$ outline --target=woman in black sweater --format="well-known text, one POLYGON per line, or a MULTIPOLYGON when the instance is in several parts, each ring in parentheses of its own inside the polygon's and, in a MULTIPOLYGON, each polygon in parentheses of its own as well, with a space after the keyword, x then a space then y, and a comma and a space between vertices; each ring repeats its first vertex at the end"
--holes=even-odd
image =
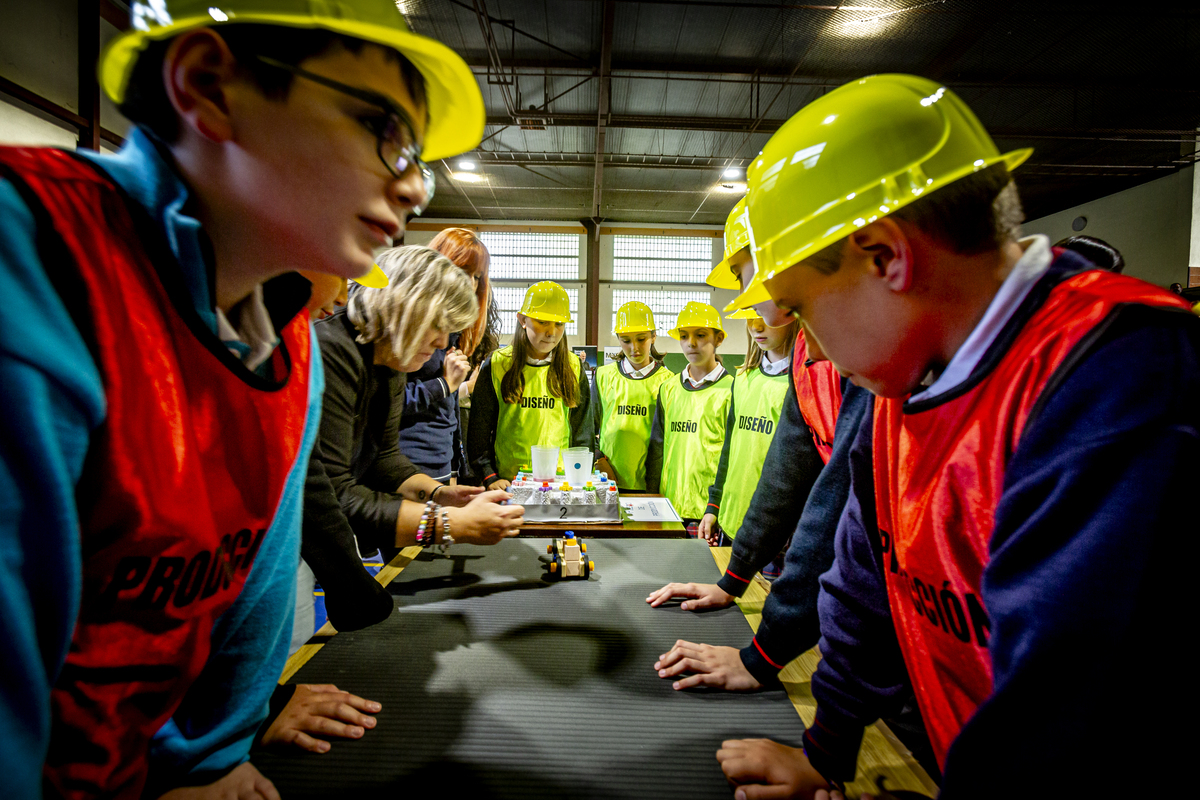
POLYGON ((523 519, 521 506, 500 506, 509 496, 501 491, 481 493, 479 487, 447 486, 420 472, 398 449, 398 433, 404 393, 405 373, 419 369, 436 350, 446 345, 449 332, 470 327, 479 312, 470 278, 450 261, 429 248, 411 246, 392 249, 381 255, 378 263, 390 280, 385 288, 352 287, 347 308, 314 324, 324 364, 325 388, 319 439, 310 463, 305 495, 303 556, 323 586, 329 618, 340 631, 361 628, 386 618, 394 607, 392 598, 363 568, 357 553, 383 549, 384 555, 414 543, 428 500, 443 507, 426 528, 433 541, 442 541, 447 526, 454 542, 491 545, 517 532, 523 519))

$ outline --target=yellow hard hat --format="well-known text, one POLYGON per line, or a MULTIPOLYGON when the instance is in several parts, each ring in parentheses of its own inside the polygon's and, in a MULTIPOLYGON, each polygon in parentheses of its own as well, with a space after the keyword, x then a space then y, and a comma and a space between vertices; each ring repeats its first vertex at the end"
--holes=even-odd
POLYGON ((150 41, 169 38, 191 29, 237 23, 251 23, 289 27, 325 29, 394 49, 411 61, 424 79, 429 118, 422 155, 429 162, 471 150, 481 141, 485 120, 484 105, 477 81, 464 60, 441 42, 413 33, 393 0, 342 0, 338 2, 315 0, 132 0, 129 29, 109 42, 99 61, 98 74, 101 87, 114 102, 121 103, 138 56, 150 41))
POLYGON ((747 307, 730 314, 726 316, 726 319, 762 319, 761 315, 752 307, 747 307))
POLYGON ((387 275, 378 264, 373 264, 372 269, 366 275, 352 279, 356 283, 364 287, 371 288, 383 288, 389 285, 389 279, 387 275))
POLYGON ((520 313, 526 316, 543 321, 571 323, 569 297, 565 289, 553 281, 541 281, 531 286, 525 294, 520 313))
POLYGON ((720 289, 741 290, 739 278, 732 271, 731 258, 743 249, 749 247, 750 239, 746 214, 746 198, 742 197, 734 206, 727 218, 724 231, 724 258, 712 269, 705 281, 709 285, 720 289))
POLYGON ((687 303, 678 315, 676 327, 667 332, 672 339, 680 340, 680 328, 705 327, 724 332, 719 313, 712 305, 696 301, 692 301, 687 303))
POLYGON ((774 134, 747 171, 751 249, 758 269, 754 280, 726 310, 745 307, 770 299, 762 283, 858 229, 954 181, 1001 162, 1011 171, 1030 157, 1031 148, 1001 154, 973 112, 955 94, 936 82, 910 75, 888 74, 867 77, 843 86, 803 107, 774 134))
POLYGON ((632 301, 624 304, 618 309, 613 333, 618 334, 644 332, 652 332, 656 330, 652 309, 644 303, 637 301, 632 301))

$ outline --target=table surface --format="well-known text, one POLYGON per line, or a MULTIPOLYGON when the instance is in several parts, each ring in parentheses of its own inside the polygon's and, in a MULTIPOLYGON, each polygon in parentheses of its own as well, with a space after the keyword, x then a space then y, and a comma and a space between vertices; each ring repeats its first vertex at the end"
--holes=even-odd
MULTIPOLYGON (((582 523, 578 522, 556 523, 527 523, 523 525, 518 537, 551 537, 556 536, 567 530, 573 530, 579 537, 608 538, 612 537, 669 539, 685 537, 685 527, 680 522, 641 522, 627 519, 622 508, 622 522, 582 523)), ((630 497, 660 497, 663 495, 642 493, 630 493, 630 497)))
POLYGON ((524 798, 729 798, 730 791, 714 755, 722 740, 762 734, 797 745, 805 727, 785 693, 676 692, 653 671, 653 662, 679 638, 742 646, 752 632, 737 606, 697 615, 676 607, 651 609, 643 598, 671 579, 713 581, 720 575, 703 541, 595 540, 587 550, 596 567, 590 580, 544 581, 540 558, 549 539, 525 539, 449 554, 421 553, 391 587, 401 609, 385 622, 366 630, 337 635, 294 676, 298 683, 333 683, 383 703, 378 726, 359 741, 337 742, 327 755, 285 754, 255 757, 255 762, 288 799, 399 789, 411 795, 524 798))
MULTIPOLYGON (((429 556, 418 547, 405 548, 375 578, 389 586, 403 570, 412 569, 394 588, 402 610, 376 629, 340 635, 328 625, 289 659, 280 683, 329 681, 385 704, 378 727, 359 741, 335 740, 330 754, 255 754, 254 761, 284 790, 284 798, 342 796, 345 789, 392 787, 444 796, 500 797, 512 794, 510 775, 516 774, 518 786, 533 783, 542 796, 598 797, 651 796, 640 786, 633 791, 622 780, 627 761, 600 763, 569 734, 553 740, 540 727, 533 743, 519 736, 500 741, 502 753, 521 752, 524 765, 535 762, 539 767, 513 770, 493 765, 497 757, 484 747, 485 770, 460 761, 455 747, 465 719, 487 713, 500 695, 490 689, 511 685, 530 696, 518 714, 541 708, 545 720, 573 720, 576 725, 595 726, 599 723, 576 699, 608 703, 608 693, 593 694, 597 684, 588 667, 606 677, 628 671, 657 703, 650 711, 736 703, 741 698, 773 694, 675 693, 652 673, 653 658, 676 638, 704 639, 706 631, 691 627, 711 615, 682 612, 676 607, 651 611, 644 603, 644 587, 661 585, 662 574, 654 569, 649 583, 613 597, 604 571, 615 566, 608 549, 626 555, 649 547, 653 553, 688 546, 692 554, 708 549, 694 539, 673 542, 599 541, 588 548, 597 562, 593 581, 557 584, 550 597, 563 597, 563 608, 579 610, 582 599, 594 614, 585 625, 565 625, 561 612, 550 623, 519 629, 488 633, 504 622, 489 623, 472 633, 472 612, 461 604, 501 597, 513 600, 546 585, 529 579, 527 555, 514 546, 545 552, 540 543, 523 538, 494 548, 453 548, 440 573, 423 575, 429 556), (648 613, 669 625, 661 646, 635 648, 636 657, 622 660, 629 641, 598 635, 598 629, 623 629, 630 613, 639 618, 648 613), (485 581, 475 565, 489 552, 521 565, 524 580, 485 581), (384 730, 408 727, 419 731, 415 747, 403 750, 376 735, 384 730), (415 638, 379 635, 400 618, 425 631, 415 638), (567 637, 568 647, 545 647, 554 637, 567 637), (465 669, 491 649, 483 669, 465 669), (588 766, 582 779, 571 781, 579 763, 588 766), (442 692, 431 704, 429 692, 442 692), (431 737, 424 725, 440 733, 431 737), (363 647, 363 636, 375 643, 363 647)), ((939 789, 881 721, 866 729, 858 760, 858 778, 847 786, 848 797, 877 792, 876 779, 886 778, 888 787, 936 796, 939 789)), ((618 733, 653 752, 657 773, 669 776, 699 767, 707 788, 712 786, 715 746, 695 743, 697 728, 667 731, 657 718, 649 720, 656 734, 633 737, 625 725, 618 733)), ((821 656, 815 647, 789 664, 780 674, 790 704, 804 725, 812 723, 816 708, 809 684, 821 656)), ((744 624, 757 631, 770 584, 757 575, 737 604, 745 623, 731 625, 739 632, 729 644, 738 648, 748 641, 744 624)), ((708 548, 716 572, 698 566, 700 580, 712 580, 727 566, 732 548, 708 548)), ((778 734, 761 725, 757 722, 734 735, 752 737, 778 734)), ((690 796, 676 781, 659 798, 690 796)), ((692 575, 667 564, 673 581, 692 575)), ((721 611, 726 622, 737 623, 732 608, 721 611)), ((639 570, 655 561, 638 558, 639 570)), ((629 763, 644 766, 642 754, 629 763)))

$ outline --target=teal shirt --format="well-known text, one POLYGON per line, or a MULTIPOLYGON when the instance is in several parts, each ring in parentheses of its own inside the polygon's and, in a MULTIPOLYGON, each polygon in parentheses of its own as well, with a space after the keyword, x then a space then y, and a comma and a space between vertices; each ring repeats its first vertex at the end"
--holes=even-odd
MULTIPOLYGON (((71 639, 80 600, 82 567, 75 492, 92 433, 105 418, 105 394, 98 370, 75 324, 54 290, 38 254, 34 218, 12 185, 0 178, 0 294, 6 306, 0 317, 0 390, 4 412, 0 417, 0 602, 7 611, 0 618, 0 765, 7 791, 14 797, 38 798, 50 727, 49 695, 71 639)), ((213 628, 211 658, 171 722, 157 736, 150 755, 152 775, 208 770, 223 772, 246 760, 255 732, 266 715, 268 700, 286 661, 293 609, 306 467, 318 428, 323 379, 316 337, 312 336, 312 372, 303 442, 272 523, 242 593, 213 628)), ((206 259, 200 222, 183 212, 188 196, 187 188, 145 135, 135 129, 118 155, 85 154, 152 215, 179 263, 160 267, 181 269, 196 310, 216 334, 211 265, 206 259)))

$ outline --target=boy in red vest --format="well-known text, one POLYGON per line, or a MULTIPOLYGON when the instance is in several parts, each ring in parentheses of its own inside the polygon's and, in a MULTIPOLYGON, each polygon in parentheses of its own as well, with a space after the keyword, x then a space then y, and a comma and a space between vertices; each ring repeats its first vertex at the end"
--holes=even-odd
POLYGON ((0 320, 0 375, 5 411, 0 417, 0 590, 6 611, 0 624, 0 769, 9 795, 138 798, 185 786, 204 786, 200 796, 275 797, 275 789, 246 760, 288 651, 304 480, 318 420, 323 380, 306 310, 310 287, 295 268, 353 278, 371 273, 374 252, 402 233, 407 215, 421 210, 432 194, 431 161, 472 148, 480 139, 485 116, 476 82, 465 64, 444 46, 411 33, 392 0, 349 0, 335 6, 288 0, 231 0, 217 8, 196 0, 133 2, 130 29, 109 44, 98 68, 102 87, 136 125, 118 156, 0 147, 0 286, 8 308, 0 320))
POLYGON ((852 778, 863 730, 914 691, 944 779, 942 797, 1101 796, 1153 779, 1172 766, 1183 677, 1183 587, 1189 569, 1174 508, 1200 483, 1200 327, 1177 296, 1135 279, 1107 272, 1040 236, 1019 239, 1020 205, 1009 173, 1030 151, 1001 155, 969 108, 942 86, 913 76, 883 75, 849 84, 802 109, 772 138, 750 170, 749 209, 760 279, 733 306, 752 304, 767 296, 799 316, 839 371, 877 396, 851 451, 851 489, 819 600, 822 660, 811 686, 819 711, 798 750, 762 740, 725 742, 717 756, 740 797, 808 797, 852 778))

